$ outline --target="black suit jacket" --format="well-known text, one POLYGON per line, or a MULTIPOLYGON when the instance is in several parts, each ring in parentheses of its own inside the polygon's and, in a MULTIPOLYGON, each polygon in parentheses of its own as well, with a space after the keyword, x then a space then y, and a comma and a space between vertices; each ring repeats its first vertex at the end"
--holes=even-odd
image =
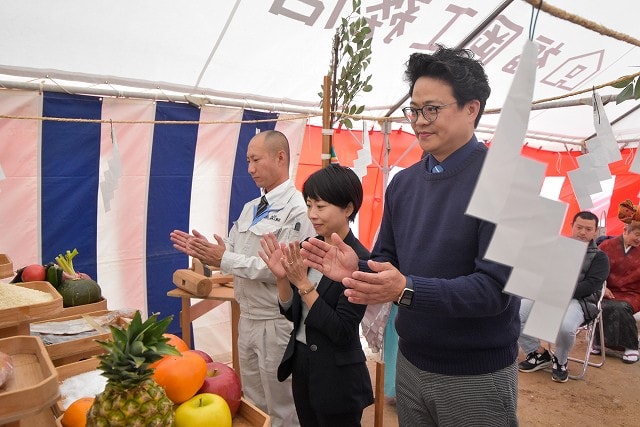
MULTIPOLYGON (((326 413, 343 413, 362 409, 374 402, 370 377, 366 364, 366 358, 359 338, 359 325, 365 313, 366 305, 349 303, 344 293, 345 288, 343 284, 322 276, 317 288, 319 297, 310 309, 305 324, 301 326, 302 298, 294 288, 292 305, 286 311, 281 308, 282 313, 295 324, 278 371, 278 381, 283 381, 291 375, 295 356, 296 332, 300 327, 306 327, 306 336, 309 358, 309 378, 311 403, 314 409, 326 413)), ((369 259, 369 252, 350 231, 344 241, 355 250, 360 259, 369 259)))

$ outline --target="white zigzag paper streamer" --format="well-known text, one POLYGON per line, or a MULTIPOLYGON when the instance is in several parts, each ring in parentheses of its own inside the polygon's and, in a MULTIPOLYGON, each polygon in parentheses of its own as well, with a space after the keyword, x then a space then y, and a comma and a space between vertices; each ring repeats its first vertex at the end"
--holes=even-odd
POLYGON ((112 123, 111 128, 112 152, 108 161, 108 165, 104 173, 104 178, 101 184, 101 193, 102 193, 105 212, 109 212, 111 201, 114 197, 114 193, 118 187, 119 179, 122 174, 121 158, 120 155, 115 130, 112 123))
POLYGON ((638 148, 636 148, 633 161, 632 162, 629 168, 629 171, 638 174, 640 174, 640 157, 638 154, 638 148))
POLYGON ((580 208, 584 210, 594 207, 591 196, 602 191, 601 182, 612 178, 608 165, 622 159, 612 128, 605 112, 600 95, 594 91, 593 100, 593 107, 594 125, 597 136, 586 142, 588 152, 576 158, 580 167, 567 173, 580 208))
MULTIPOLYGON (((638 154, 638 147, 635 151, 634 157, 631 164, 629 168, 629 171, 637 174, 640 174, 640 157, 638 154)), ((640 193, 639 192, 638 197, 640 197, 640 193)))
POLYGON ((357 156, 353 164, 353 170, 360 179, 361 181, 367 174, 367 168, 372 162, 372 160, 369 134, 367 130, 367 123, 363 119, 363 133, 362 148, 357 151, 357 156))
MULTIPOLYGON (((5 178, 6 180, 6 176, 1 165, 0 166, 0 181, 4 180, 5 178)), ((0 187, 0 191, 1 193, 1 189, 0 187)))
POLYGON ((585 251, 585 244, 559 234, 566 211, 566 204, 539 196, 545 174, 545 164, 520 156, 528 124, 536 72, 538 47, 534 42, 528 41, 524 47, 519 66, 503 108, 491 147, 486 158, 475 190, 466 213, 496 223, 496 228, 485 257, 494 261, 514 267, 504 290, 509 293, 531 299, 535 302, 524 331, 528 335, 554 342, 572 294, 585 251))

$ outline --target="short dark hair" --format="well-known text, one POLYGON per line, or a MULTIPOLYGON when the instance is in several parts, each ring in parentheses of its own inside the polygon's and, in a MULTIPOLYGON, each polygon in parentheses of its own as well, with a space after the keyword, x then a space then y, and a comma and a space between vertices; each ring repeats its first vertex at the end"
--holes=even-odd
POLYGON ((478 100, 480 104, 479 113, 475 121, 476 128, 485 109, 486 102, 491 92, 487 76, 482 63, 474 58, 474 53, 467 49, 451 49, 438 44, 438 50, 432 54, 413 53, 406 64, 405 79, 410 83, 409 96, 411 96, 416 82, 420 77, 430 77, 448 83, 451 87, 459 108, 471 100, 478 100))
POLYGON ((357 175, 350 168, 338 165, 330 165, 317 171, 309 176, 303 185, 302 191, 305 201, 309 198, 315 200, 322 200, 342 208, 347 208, 350 202, 353 206, 353 212, 349 217, 349 221, 353 221, 362 204, 363 196, 363 192, 362 185, 357 175))
POLYGON ((264 135, 264 141, 269 151, 274 154, 281 150, 285 153, 287 165, 289 165, 290 159, 290 149, 289 142, 286 136, 282 132, 274 130, 266 130, 258 133, 264 135))
POLYGON ((579 218, 586 220, 591 220, 595 221, 595 227, 597 228, 599 223, 599 219, 596 215, 589 211, 580 211, 574 215, 573 219, 571 224, 573 225, 578 217, 579 218))

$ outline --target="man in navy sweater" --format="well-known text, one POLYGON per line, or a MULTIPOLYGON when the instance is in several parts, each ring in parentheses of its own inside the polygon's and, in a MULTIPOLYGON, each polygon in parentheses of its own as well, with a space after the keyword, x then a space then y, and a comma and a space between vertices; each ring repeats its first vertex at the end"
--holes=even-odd
POLYGON ((495 230, 494 224, 466 215, 466 209, 475 187, 487 150, 474 134, 490 92, 487 76, 471 51, 441 47, 433 54, 413 53, 407 63, 406 77, 410 85, 411 105, 403 109, 426 156, 417 163, 396 175, 386 190, 385 206, 378 238, 368 261, 358 261, 356 254, 335 235, 330 243, 312 239, 303 245, 306 264, 343 283, 348 288, 345 292, 351 302, 369 304, 393 301, 400 305, 395 323, 399 338, 399 350, 396 370, 397 406, 400 426, 475 426, 482 425, 517 426, 517 365, 520 299, 502 292, 512 269, 483 258, 495 230))

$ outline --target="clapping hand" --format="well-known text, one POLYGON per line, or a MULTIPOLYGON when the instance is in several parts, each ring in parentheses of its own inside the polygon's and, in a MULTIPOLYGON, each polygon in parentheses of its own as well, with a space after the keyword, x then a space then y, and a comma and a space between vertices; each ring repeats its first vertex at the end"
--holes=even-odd
POLYGON ((264 234, 260 242, 262 249, 259 253, 261 258, 277 279, 282 279, 287 278, 287 280, 297 286, 307 282, 306 272, 307 268, 303 262, 299 247, 299 242, 295 241, 290 243, 279 243, 273 233, 264 234))
POLYGON ((286 271, 283 262, 283 252, 273 232, 263 235, 263 236, 260 242, 262 249, 258 253, 261 258, 277 279, 284 279, 286 276, 286 271))
POLYGON ((175 230, 170 233, 170 239, 173 243, 174 248, 192 257, 197 258, 207 265, 219 267, 224 253, 227 248, 221 236, 213 234, 217 243, 209 242, 206 237, 194 229, 192 235, 180 230, 175 230))
POLYGON ((312 238, 302 243, 301 255, 304 260, 304 264, 321 272, 326 276, 335 281, 341 281, 345 278, 350 276, 358 267, 358 257, 355 251, 340 238, 337 233, 333 233, 331 239, 333 244, 320 240, 316 238, 312 238))

